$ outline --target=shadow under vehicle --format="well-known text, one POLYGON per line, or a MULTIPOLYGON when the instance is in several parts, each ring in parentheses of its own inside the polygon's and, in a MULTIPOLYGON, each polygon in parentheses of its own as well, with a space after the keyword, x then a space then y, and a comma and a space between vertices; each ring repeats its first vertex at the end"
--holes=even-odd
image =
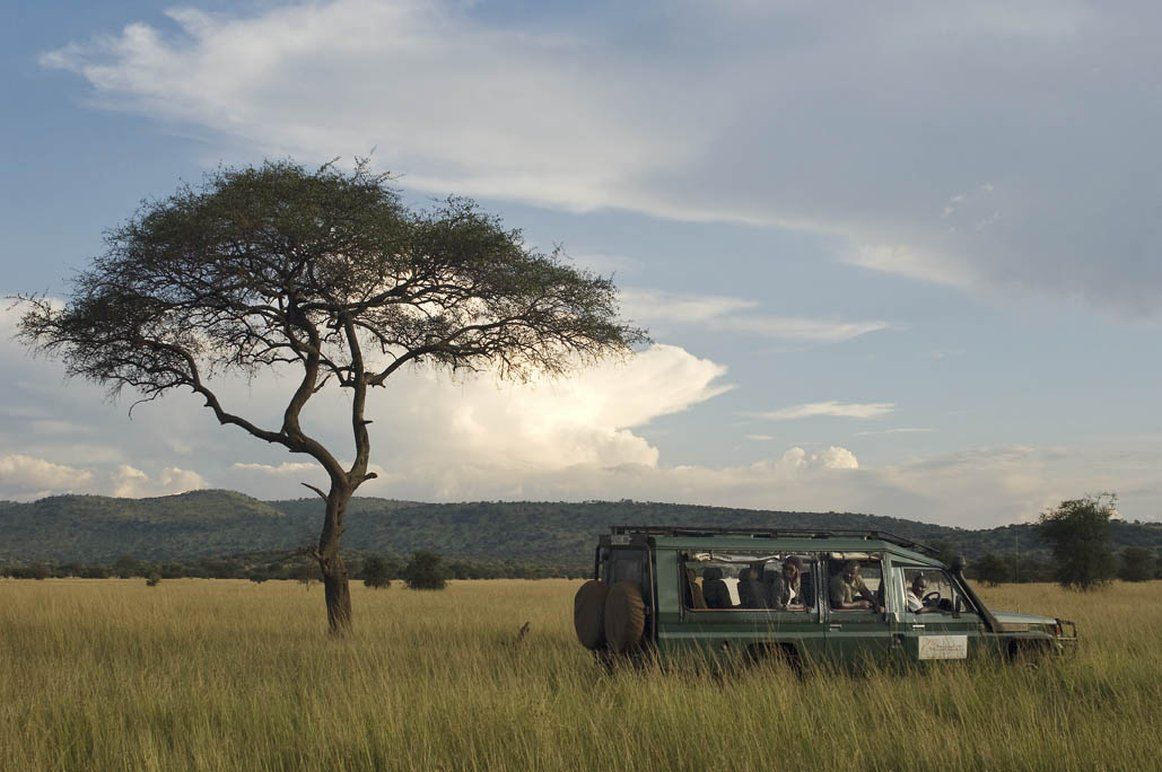
POLYGON ((780 658, 797 667, 809 661, 913 663, 995 656, 1017 659, 1062 652, 1078 641, 1074 623, 1051 617, 990 611, 964 578, 962 560, 947 567, 933 548, 883 532, 867 531, 731 529, 717 528, 614 526, 596 547, 594 575, 575 595, 574 618, 578 639, 607 663, 622 658, 638 661, 693 655, 711 660, 780 658), (853 602, 845 604, 843 581, 856 588, 853 602))

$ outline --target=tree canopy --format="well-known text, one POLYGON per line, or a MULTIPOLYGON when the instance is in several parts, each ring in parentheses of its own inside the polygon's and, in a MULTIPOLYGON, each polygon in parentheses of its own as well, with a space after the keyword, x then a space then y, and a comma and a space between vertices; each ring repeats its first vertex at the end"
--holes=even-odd
POLYGON ((426 550, 419 550, 414 553, 403 571, 403 577, 409 589, 428 590, 439 590, 444 589, 449 572, 440 555, 426 550))
POLYGON ((1063 502, 1052 510, 1042 513, 1039 519, 1039 529, 1041 537, 1050 544, 1057 582, 1064 587, 1086 591, 1094 589, 1108 582, 1114 574, 1114 558, 1110 548, 1110 519, 1116 515, 1116 498, 1111 493, 1063 502))
POLYGON ((497 370, 503 376, 522 377, 534 370, 559 373, 579 363, 626 351, 645 339, 643 331, 620 320, 613 281, 570 265, 559 250, 545 254, 529 247, 520 235, 466 199, 451 198, 427 211, 409 209, 386 175, 372 173, 362 161, 349 171, 330 163, 312 172, 291 161, 268 161, 258 166, 218 169, 198 187, 183 185, 170 197, 148 202, 124 224, 106 234, 107 250, 77 277, 64 307, 44 298, 28 298, 19 333, 27 344, 64 360, 69 374, 103 384, 114 394, 127 387, 147 401, 178 388, 197 393, 221 424, 236 426, 265 441, 314 458, 330 477, 329 490, 315 489, 327 504, 317 553, 327 592, 329 617, 334 630, 350 627, 350 603, 339 541, 346 504, 358 487, 375 475, 368 470, 371 447, 365 410, 368 393, 405 365, 422 363, 451 370, 497 370), (273 369, 292 376, 280 425, 263 425, 233 410, 215 391, 213 376, 232 372, 252 375, 273 369), (328 384, 350 391, 351 452, 329 448, 304 428, 300 419, 306 403, 328 384))
POLYGON ((361 571, 364 584, 368 587, 376 589, 382 589, 390 586, 389 565, 383 557, 378 555, 371 555, 364 559, 361 567, 361 571))

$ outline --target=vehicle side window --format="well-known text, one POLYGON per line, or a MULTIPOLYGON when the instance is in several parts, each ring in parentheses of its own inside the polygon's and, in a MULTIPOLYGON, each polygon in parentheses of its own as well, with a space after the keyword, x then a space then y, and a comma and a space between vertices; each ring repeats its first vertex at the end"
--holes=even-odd
POLYGON ((958 611, 973 611, 971 604, 959 589, 955 581, 947 571, 929 567, 900 567, 899 572, 901 588, 905 602, 904 612, 911 615, 932 613, 951 614, 958 611))
POLYGON ((828 561, 828 577, 827 596, 832 611, 854 611, 881 608, 884 604, 884 587, 881 562, 878 557, 866 557, 852 558, 834 557, 828 561))
POLYGON ((814 559, 807 555, 779 554, 752 555, 732 553, 723 557, 700 556, 682 561, 682 596, 686 609, 693 611, 707 610, 776 611, 804 612, 812 610, 815 603, 814 559))

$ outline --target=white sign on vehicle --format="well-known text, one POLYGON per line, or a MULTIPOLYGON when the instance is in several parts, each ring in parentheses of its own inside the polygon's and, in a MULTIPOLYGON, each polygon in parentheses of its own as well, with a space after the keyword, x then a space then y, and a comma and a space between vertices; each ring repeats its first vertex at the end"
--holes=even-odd
POLYGON ((967 635, 925 635, 919 637, 919 652, 918 659, 923 660, 946 659, 966 659, 968 650, 967 635))

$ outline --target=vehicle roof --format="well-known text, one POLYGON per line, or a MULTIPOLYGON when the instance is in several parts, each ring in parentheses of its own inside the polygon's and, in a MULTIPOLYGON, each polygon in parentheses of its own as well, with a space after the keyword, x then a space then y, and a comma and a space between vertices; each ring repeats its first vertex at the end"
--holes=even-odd
POLYGON ((659 549, 684 549, 702 551, 749 551, 762 550, 796 552, 885 552, 924 564, 944 566, 933 548, 907 539, 883 532, 779 529, 726 529, 664 526, 658 527, 614 526, 609 534, 602 537, 602 543, 616 543, 615 535, 629 536, 632 544, 648 538, 659 549))

